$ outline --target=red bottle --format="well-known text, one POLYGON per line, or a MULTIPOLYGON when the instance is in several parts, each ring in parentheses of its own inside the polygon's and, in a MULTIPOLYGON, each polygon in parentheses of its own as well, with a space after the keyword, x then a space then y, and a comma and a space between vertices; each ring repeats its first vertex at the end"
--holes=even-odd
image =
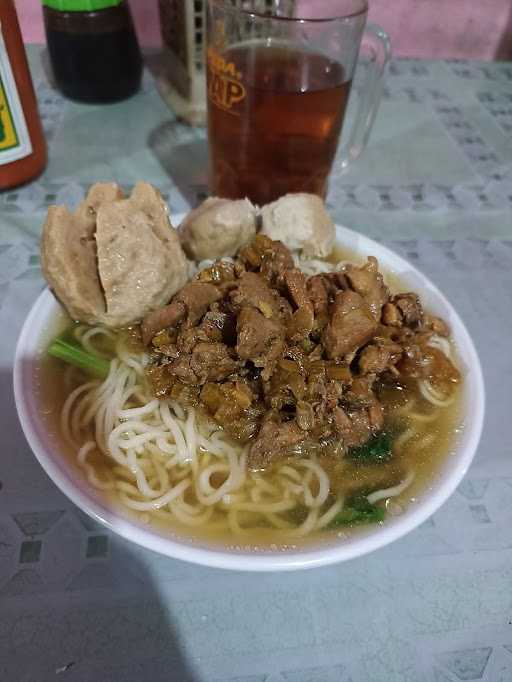
POLYGON ((26 182, 38 176, 46 166, 47 158, 46 144, 37 107, 36 99, 13 0, 0 0, 0 191, 26 182))

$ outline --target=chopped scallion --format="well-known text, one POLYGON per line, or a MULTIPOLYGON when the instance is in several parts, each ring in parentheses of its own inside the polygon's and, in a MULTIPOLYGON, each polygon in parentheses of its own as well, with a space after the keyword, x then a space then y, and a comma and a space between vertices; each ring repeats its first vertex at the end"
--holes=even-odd
POLYGON ((347 505, 339 512, 329 524, 328 528, 336 528, 340 526, 351 525, 357 525, 371 523, 378 523, 383 521, 385 517, 385 509, 369 502, 364 494, 360 493, 353 496, 347 501, 347 505))
POLYGON ((97 355, 92 354, 86 351, 81 347, 63 340, 64 339, 57 339, 52 343, 48 349, 48 354, 76 367, 98 378, 103 379, 108 375, 110 365, 109 361, 97 355))
POLYGON ((348 452, 348 456, 352 459, 362 463, 378 463, 386 461, 390 459, 392 455, 392 440, 390 435, 387 431, 383 431, 373 436, 365 443, 359 446, 349 448, 348 452))

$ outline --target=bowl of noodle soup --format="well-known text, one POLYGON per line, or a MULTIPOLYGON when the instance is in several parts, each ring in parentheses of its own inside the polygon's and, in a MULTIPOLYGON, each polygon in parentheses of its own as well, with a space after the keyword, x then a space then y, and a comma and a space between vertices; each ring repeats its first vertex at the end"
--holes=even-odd
MULTIPOLYGON (((167 556, 208 566, 240 570, 289 570, 326 565, 360 556, 392 542, 420 525, 446 501, 467 471, 477 447, 483 424, 485 395, 481 368, 473 343, 461 319, 441 292, 422 274, 402 258, 376 242, 337 225, 338 259, 361 263, 369 255, 376 256, 390 289, 418 292, 427 311, 446 320, 451 330, 451 340, 435 336, 430 343, 455 361, 463 376, 456 399, 447 401, 427 382, 418 382, 416 398, 392 406, 407 425, 392 444, 402 475, 389 486, 373 488, 367 499, 371 505, 385 505, 385 521, 326 531, 344 508, 344 495, 332 497, 333 473, 316 457, 287 460, 269 478, 262 471, 248 471, 244 448, 233 443, 219 427, 175 401, 155 399, 144 380, 145 356, 132 344, 129 333, 115 334, 106 328, 72 324, 49 290, 43 291, 28 316, 18 341, 14 369, 14 386, 17 409, 24 433, 37 459, 55 484, 82 510, 124 538, 167 556), (49 343, 66 328, 85 349, 105 357, 110 366, 106 379, 77 380, 72 369, 63 370, 45 355, 49 343), (255 513, 264 515, 265 525, 258 531, 247 532, 244 519, 255 513), (411 466, 406 454, 413 447, 424 454, 417 456, 417 466, 411 466), (288 515, 294 512, 300 497, 300 517, 293 523, 288 515), (102 470, 102 454, 109 453, 109 470, 102 470), (442 426, 436 431, 432 426, 434 412, 442 426), (432 450, 443 449, 443 457, 431 457, 432 450), (194 500, 187 499, 186 491, 194 487, 194 500)), ((330 271, 335 265, 324 260, 297 261, 307 275, 330 271)))

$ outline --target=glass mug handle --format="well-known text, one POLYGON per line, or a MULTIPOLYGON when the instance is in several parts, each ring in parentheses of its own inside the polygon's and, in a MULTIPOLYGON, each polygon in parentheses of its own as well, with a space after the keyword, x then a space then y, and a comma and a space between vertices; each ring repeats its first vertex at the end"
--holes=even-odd
POLYGON ((342 169, 346 169, 348 165, 359 157, 366 146, 379 106, 386 68, 391 56, 390 38, 378 24, 368 23, 365 29, 362 40, 362 50, 367 49, 370 54, 370 61, 366 77, 363 81, 354 121, 348 133, 342 136, 348 140, 342 145, 338 162, 342 169))

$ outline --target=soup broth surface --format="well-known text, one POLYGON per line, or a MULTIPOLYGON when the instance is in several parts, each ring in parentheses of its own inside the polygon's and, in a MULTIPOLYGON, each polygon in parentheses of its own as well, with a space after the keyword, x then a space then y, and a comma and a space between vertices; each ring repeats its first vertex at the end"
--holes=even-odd
MULTIPOLYGON (((326 542, 358 532, 369 532, 375 522, 383 523, 402 513, 419 497, 426 495, 452 452, 462 425, 460 385, 454 389, 451 405, 444 407, 436 406, 426 399, 417 381, 378 385, 377 393, 385 414, 384 430, 391 443, 391 457, 380 460, 368 461, 354 457, 322 457, 303 455, 301 459, 310 460, 326 474, 329 488, 328 496, 315 513, 316 523, 340 502, 340 508, 322 527, 300 532, 312 510, 298 500, 290 509, 276 501, 284 488, 296 496, 297 486, 306 486, 312 499, 321 493, 322 482, 312 469, 298 467, 294 458, 274 464, 262 471, 246 472, 240 502, 236 501, 237 491, 222 497, 207 514, 199 504, 193 485, 188 486, 179 497, 183 521, 165 505, 158 509, 129 509, 122 499, 132 499, 135 476, 128 465, 123 474, 119 463, 96 446, 91 447, 80 464, 78 452, 84 444, 97 441, 93 421, 80 430, 80 442, 72 446, 63 433, 63 410, 70 393, 92 380, 79 370, 69 367, 43 352, 38 367, 38 399, 41 413, 58 447, 70 461, 85 484, 119 481, 125 486, 121 492, 114 487, 95 491, 106 505, 121 506, 126 514, 169 535, 193 542, 227 546, 242 550, 288 548, 326 542), (350 515, 338 522, 341 510, 360 502, 361 497, 372 500, 372 507, 380 509, 384 520, 373 518, 372 523, 350 522, 350 515), (229 514, 230 504, 241 505, 236 514, 229 514), (263 515, 255 510, 259 503, 267 510, 263 515)), ((223 461, 222 456, 210 454, 199 438, 213 437, 219 447, 232 448, 239 458, 243 448, 221 433, 221 445, 215 440, 218 430, 198 406, 193 417, 198 441, 196 473, 170 466, 165 474, 167 453, 160 457, 155 451, 142 457, 145 479, 154 491, 169 474, 173 485, 179 484, 180 476, 195 475, 223 461)), ((142 354, 130 331, 121 331, 114 334, 91 334, 87 341, 89 348, 108 358, 119 358, 119 343, 135 357, 142 354)), ((72 322, 61 312, 41 343, 46 347, 50 339, 63 333, 70 338, 84 338, 87 328, 72 322)), ((221 467, 208 475, 209 495, 221 488, 231 473, 221 467)), ((336 263, 347 260, 355 264, 363 260, 337 247, 327 262, 336 263)), ((123 407, 128 410, 135 410, 145 405, 136 391, 123 407)), ((384 273, 386 282, 392 291, 404 290, 393 273, 384 273)), ((456 350, 450 342, 449 351, 456 364, 456 350)), ((139 447, 139 456, 145 446, 142 437, 139 447)), ((185 408, 182 415, 184 424, 188 416, 185 408)), ((182 426, 186 438, 188 427, 182 426)))

